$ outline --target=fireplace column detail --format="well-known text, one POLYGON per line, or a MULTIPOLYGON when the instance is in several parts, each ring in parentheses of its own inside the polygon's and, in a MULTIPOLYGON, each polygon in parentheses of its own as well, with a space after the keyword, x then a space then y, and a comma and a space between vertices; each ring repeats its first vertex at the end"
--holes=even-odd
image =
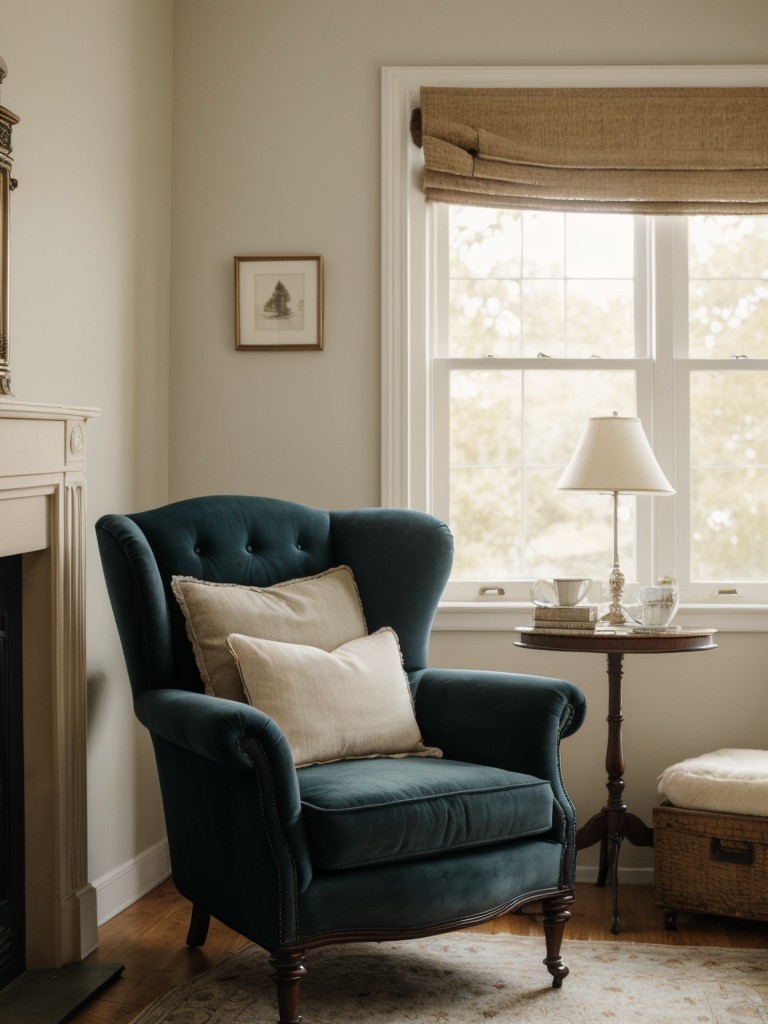
POLYGON ((79 961, 97 945, 96 895, 87 875, 85 598, 85 424, 97 411, 31 404, 0 398, 0 555, 22 554, 23 712, 26 909, 26 969, 58 967, 79 961))

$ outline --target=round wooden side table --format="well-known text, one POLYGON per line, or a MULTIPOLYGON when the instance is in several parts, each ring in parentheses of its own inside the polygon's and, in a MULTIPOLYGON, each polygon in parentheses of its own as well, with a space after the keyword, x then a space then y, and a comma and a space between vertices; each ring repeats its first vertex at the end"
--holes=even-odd
POLYGON ((625 768, 622 739, 622 694, 623 660, 625 654, 685 653, 710 650, 718 647, 713 639, 716 629, 685 630, 654 633, 618 629, 602 630, 599 626, 593 635, 576 634, 572 636, 548 632, 531 627, 517 629, 518 637, 514 645, 525 649, 579 653, 603 653, 607 655, 608 693, 608 733, 605 764, 608 778, 606 784, 608 798, 605 806, 576 831, 576 851, 601 843, 597 886, 604 886, 610 874, 612 894, 612 934, 619 933, 618 889, 618 863, 621 844, 625 837, 635 846, 653 846, 653 831, 638 816, 629 812, 623 797, 625 768))

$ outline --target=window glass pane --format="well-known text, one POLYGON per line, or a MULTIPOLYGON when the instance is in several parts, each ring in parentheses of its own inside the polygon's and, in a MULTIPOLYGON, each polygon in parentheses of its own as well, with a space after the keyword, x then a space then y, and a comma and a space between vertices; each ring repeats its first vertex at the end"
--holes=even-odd
POLYGON ((529 279, 542 278, 565 278, 565 231, 566 215, 562 213, 534 211, 527 211, 522 214, 523 236, 523 249, 522 256, 523 276, 529 279))
POLYGON ((765 358, 768 354, 768 217, 716 217, 690 217, 688 234, 689 284, 689 317, 690 355, 694 358, 727 358, 745 354, 754 358, 765 358))
POLYGON ((524 578, 524 537, 522 514, 522 475, 519 467, 456 466, 451 469, 451 509, 449 519, 454 538, 455 550, 452 578, 458 580, 524 578))
POLYGON ((566 270, 568 278, 633 278, 634 260, 633 239, 634 233, 633 217, 629 215, 605 214, 585 214, 567 215, 566 234, 566 270))
POLYGON ((450 436, 451 468, 465 465, 480 466, 520 465, 522 449, 522 373, 518 371, 456 371, 450 373, 450 436))
POLYGON ((566 346, 564 284, 563 279, 543 280, 524 280, 522 284, 522 356, 533 357, 543 353, 553 358, 566 356, 566 346))
POLYGON ((491 355, 498 357, 520 357, 521 333, 520 285, 518 280, 498 279, 485 280, 475 279, 452 279, 450 283, 449 298, 450 355, 470 358, 491 355))
MULTIPOLYGON (((556 485, 588 417, 618 411, 624 415, 635 415, 635 380, 634 371, 543 371, 453 370, 450 375, 450 465, 448 518, 455 537, 454 579, 531 579, 557 571, 606 579, 612 560, 612 503, 607 496, 556 491, 556 485)), ((634 501, 629 499, 621 505, 621 565, 629 579, 635 575, 635 538, 634 501)))
POLYGON ((567 356, 587 359, 593 356, 610 357, 631 357, 634 353, 634 316, 633 305, 634 285, 632 281, 604 281, 568 280, 566 293, 567 313, 567 356))
POLYGON ((691 374, 690 400, 691 416, 691 578, 696 581, 710 580, 726 582, 765 579, 768 574, 768 424, 763 412, 764 397, 768 392, 768 373, 758 372, 695 372, 691 374))
POLYGON ((450 278, 519 278, 521 271, 521 250, 522 228, 521 214, 516 211, 489 209, 474 207, 450 206, 449 211, 450 278))

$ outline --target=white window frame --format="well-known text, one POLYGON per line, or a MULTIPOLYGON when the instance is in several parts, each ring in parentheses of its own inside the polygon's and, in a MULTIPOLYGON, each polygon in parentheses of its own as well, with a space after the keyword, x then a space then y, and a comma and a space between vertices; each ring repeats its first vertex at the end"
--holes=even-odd
MULTIPOLYGON (((426 285, 435 270, 428 264, 431 254, 439 250, 427 233, 435 230, 420 186, 422 159, 410 140, 409 127, 412 110, 418 106, 420 86, 499 87, 645 87, 768 86, 768 65, 737 66, 597 67, 383 67, 382 75, 382 502, 384 506, 430 509, 432 399, 430 388, 431 373, 424 338, 428 323, 437 313, 425 306, 432 292, 426 285)), ((436 628, 503 629, 525 622, 529 609, 522 603, 480 598, 472 601, 442 602, 436 628)), ((677 618, 684 625, 701 625, 704 611, 707 623, 722 629, 760 631, 768 629, 765 604, 751 603, 744 597, 714 603, 711 594, 705 602, 683 606, 677 618)), ((678 541, 671 502, 658 502, 656 524, 657 560, 664 561, 664 546, 678 541)), ((672 438, 653 438, 661 464, 679 464, 672 438)), ((673 374, 665 375, 656 386, 675 387, 673 374)))

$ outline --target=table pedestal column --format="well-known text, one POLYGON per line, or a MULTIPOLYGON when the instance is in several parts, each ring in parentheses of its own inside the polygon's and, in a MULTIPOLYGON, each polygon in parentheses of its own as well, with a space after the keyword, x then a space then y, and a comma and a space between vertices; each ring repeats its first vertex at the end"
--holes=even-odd
POLYGON ((637 816, 628 812, 623 798, 624 782, 624 760, 622 736, 622 698, 623 652, 607 653, 608 665, 609 695, 607 720, 608 734, 605 765, 608 778, 606 785, 608 797, 606 805, 577 831, 576 847, 579 851, 600 841, 601 847, 597 886, 605 886, 610 874, 612 896, 612 934, 619 934, 618 895, 618 864, 621 845, 625 836, 636 846, 653 846, 653 831, 637 816))

